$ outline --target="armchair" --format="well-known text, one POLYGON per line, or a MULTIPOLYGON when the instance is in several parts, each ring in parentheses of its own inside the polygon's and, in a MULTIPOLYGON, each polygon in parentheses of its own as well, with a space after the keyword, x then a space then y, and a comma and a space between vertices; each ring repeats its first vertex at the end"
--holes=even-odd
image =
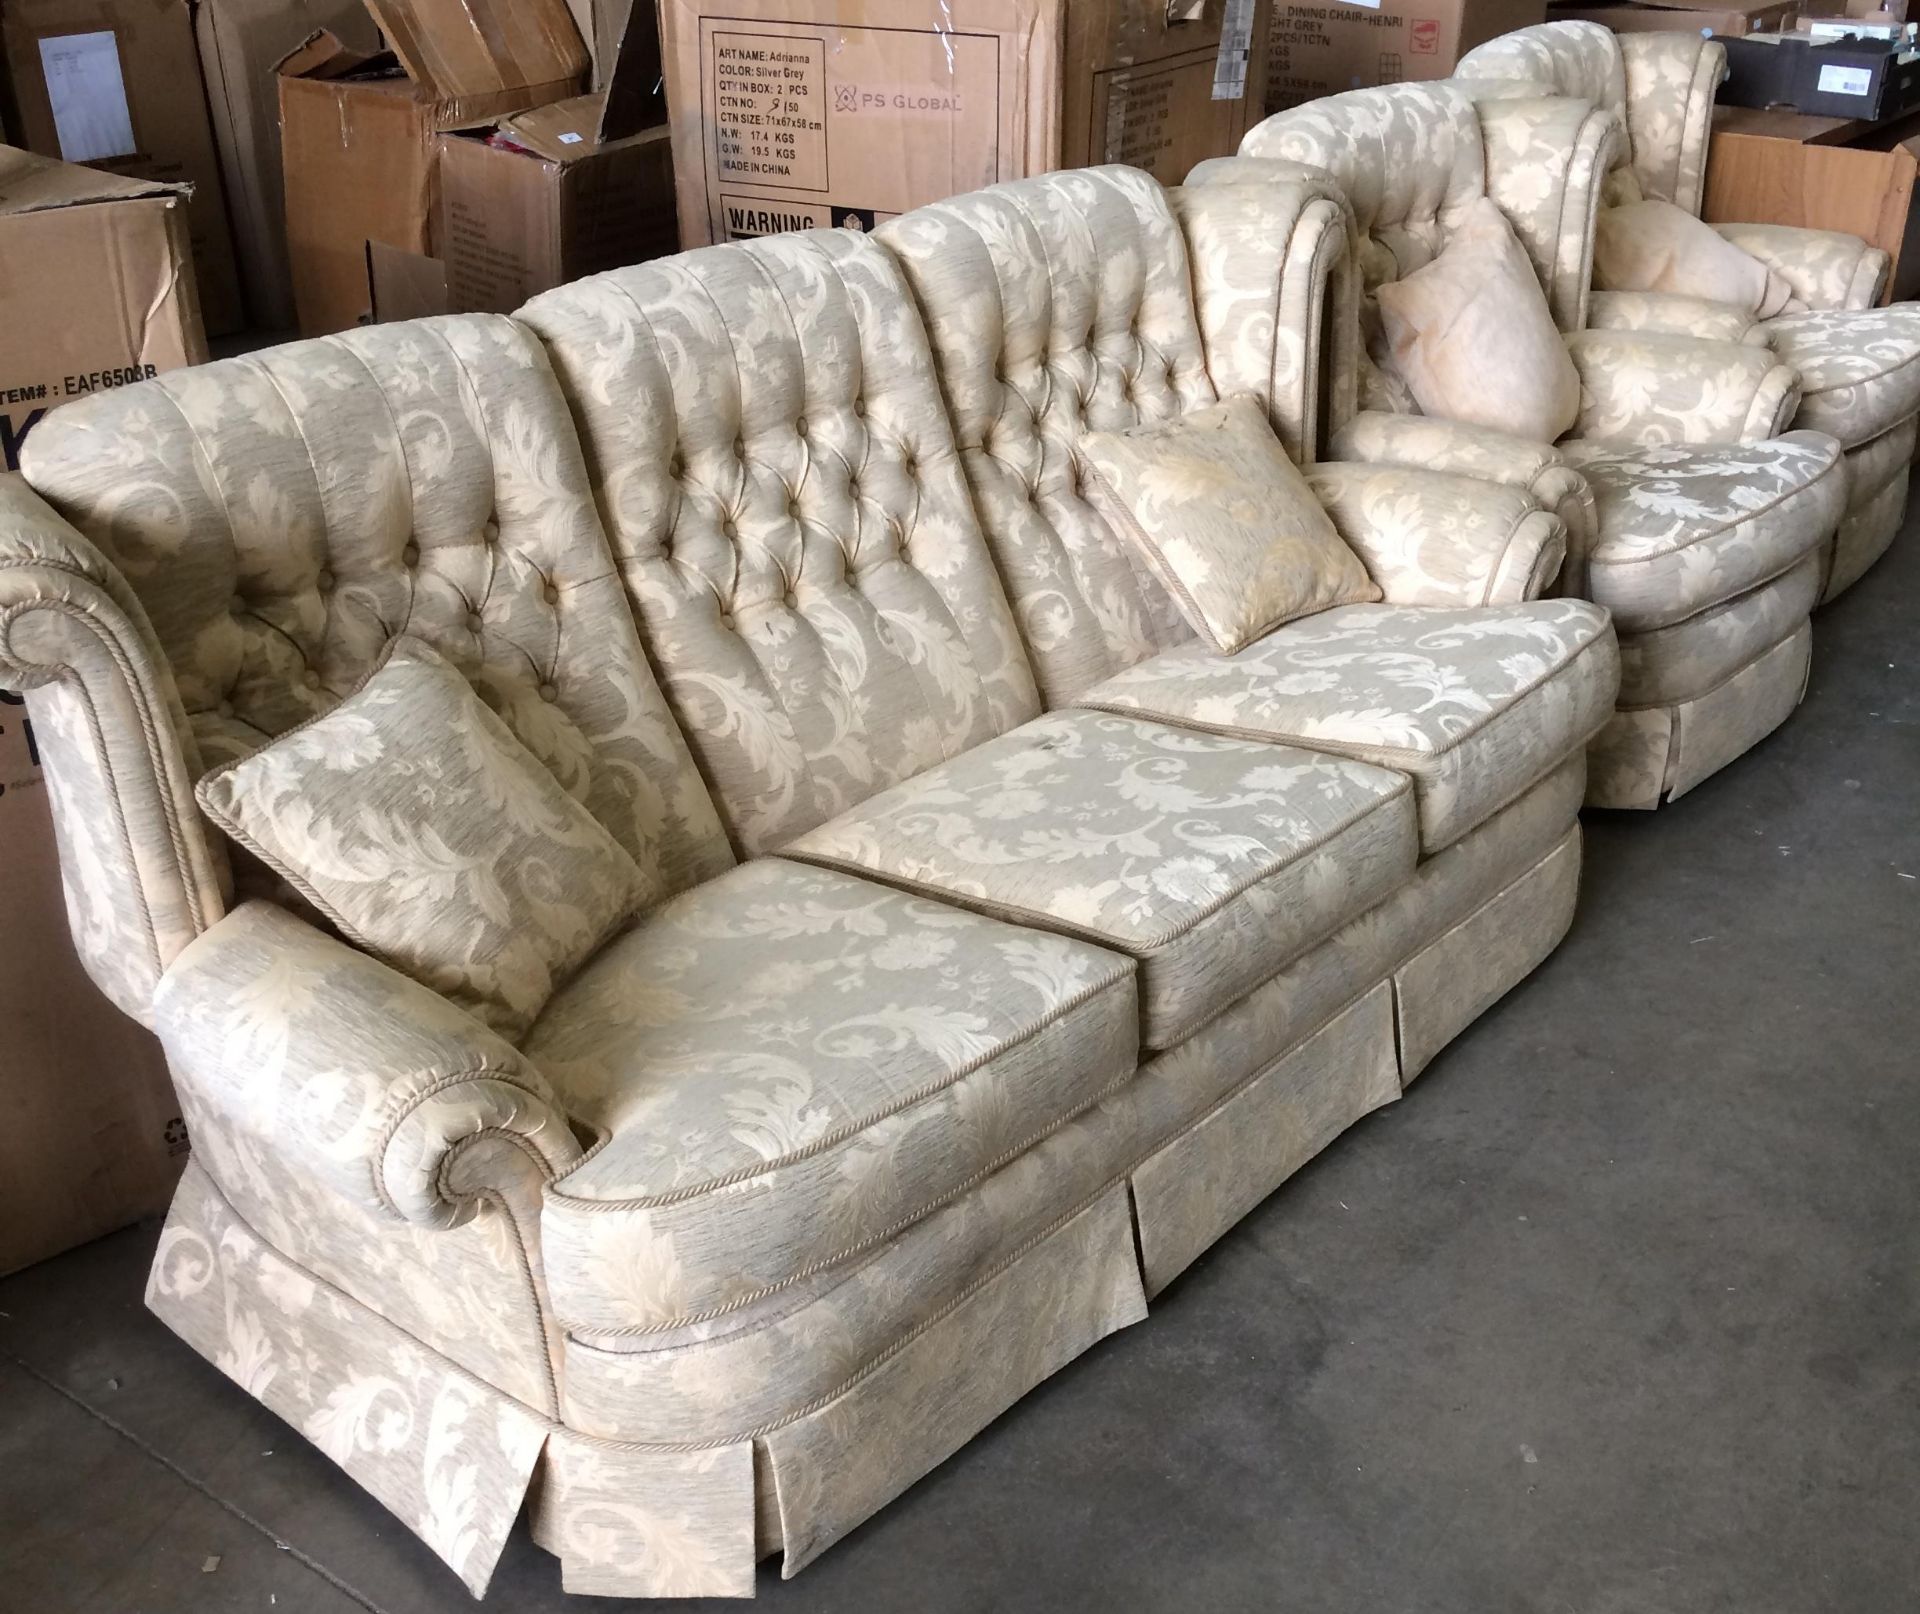
MULTIPOLYGON (((1804 309, 1759 321, 1753 311, 1660 294, 1599 292, 1593 297, 1592 325, 1722 336, 1759 344, 1800 373, 1801 395, 1792 426, 1832 434, 1844 447, 1848 502, 1822 562, 1821 600, 1831 599, 1858 579, 1889 546, 1903 514, 1920 404, 1920 308, 1908 304, 1876 309, 1889 269, 1887 253, 1839 233, 1753 223, 1721 223, 1713 228, 1785 279, 1804 309)), ((1459 63, 1458 78, 1487 96, 1559 94, 1580 97, 1614 116, 1621 134, 1605 184, 1603 204, 1613 206, 1646 199, 1668 201, 1696 215, 1701 211, 1714 95, 1726 72, 1724 48, 1695 34, 1676 32, 1616 34, 1588 22, 1557 22, 1519 30, 1473 49, 1459 63)))
POLYGON ((1693 787, 1784 721, 1802 694, 1811 640, 1804 612, 1780 630, 1804 590, 1802 561, 1831 537, 1843 503, 1838 444, 1812 431, 1778 435, 1799 400, 1797 374, 1763 346, 1650 330, 1589 329, 1587 322, 1593 220, 1620 141, 1614 115, 1584 99, 1436 83, 1356 91, 1281 113, 1248 132, 1239 157, 1200 165, 1191 186, 1232 184, 1245 165, 1276 161, 1328 173, 1352 204, 1362 285, 1362 348, 1373 346, 1375 288, 1419 269, 1443 249, 1468 206, 1484 195, 1501 207, 1532 262, 1581 379, 1581 409, 1573 432, 1554 444, 1422 417, 1406 387, 1362 352, 1357 390, 1363 409, 1328 434, 1332 453, 1369 462, 1444 468, 1526 488, 1568 526, 1570 555, 1561 585, 1612 608, 1629 669, 1616 712, 1589 754, 1589 803, 1650 808, 1693 787), (1731 633, 1737 651, 1706 660, 1688 649, 1697 641, 1724 647, 1731 633))

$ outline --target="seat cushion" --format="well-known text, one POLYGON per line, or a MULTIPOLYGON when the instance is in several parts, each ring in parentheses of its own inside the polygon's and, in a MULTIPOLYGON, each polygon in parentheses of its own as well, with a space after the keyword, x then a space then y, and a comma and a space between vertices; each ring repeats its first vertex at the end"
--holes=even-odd
POLYGON ((1152 1048, 1171 1046, 1410 876, 1416 860, 1414 814, 1405 778, 1355 761, 1280 746, 1206 736, 1132 718, 1070 710, 1047 715, 881 795, 789 844, 784 855, 846 868, 1033 926, 1086 938, 1138 960, 1143 1041, 1152 1048))
POLYGON ((1429 854, 1451 843, 1514 798, 1586 742, 1611 712, 1618 679, 1617 647, 1605 612, 1580 600, 1553 600, 1463 610, 1353 605, 1287 625, 1230 659, 1188 647, 1164 652, 1093 688, 1080 704, 1111 712, 1134 713, 1216 734, 1292 744, 1338 753, 1409 774, 1415 786, 1421 846, 1429 854))
POLYGON ((1138 1060, 1132 963, 1076 939, 1033 932, 827 870, 764 858, 682 894, 615 941, 550 1002, 524 1046, 576 1119, 603 1134, 600 1144, 549 1189, 542 1221, 547 1278, 557 1316, 568 1329, 587 1334, 650 1333, 725 1314, 875 1245, 1004 1164, 1132 1073, 1138 1060))
POLYGON ((1762 329, 1776 357, 1802 374, 1802 402, 1792 424, 1797 428, 1829 433, 1849 448, 1876 436, 1920 409, 1920 308, 1910 303, 1883 308, 1815 311, 1787 315, 1765 322, 1762 329))
POLYGON ((1596 504, 1597 533, 1588 561, 1588 596, 1611 610, 1622 633, 1671 625, 1782 574, 1831 536, 1846 501, 1846 479, 1837 442, 1817 432, 1797 431, 1758 444, 1640 446, 1596 440, 1576 440, 1559 445, 1567 460, 1588 479, 1596 504))

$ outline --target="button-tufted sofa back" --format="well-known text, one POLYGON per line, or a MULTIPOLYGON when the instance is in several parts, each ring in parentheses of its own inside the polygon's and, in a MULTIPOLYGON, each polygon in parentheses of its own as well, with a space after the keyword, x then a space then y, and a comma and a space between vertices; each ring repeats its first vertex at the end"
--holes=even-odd
POLYGON ((1713 97, 1726 72, 1726 48, 1693 32, 1659 31, 1618 35, 1598 23, 1564 20, 1521 29, 1480 45, 1465 55, 1455 71, 1460 80, 1525 85, 1542 92, 1588 100, 1617 118, 1621 132, 1604 196, 1609 205, 1648 199, 1670 201, 1698 215, 1702 205, 1713 97))
POLYGON ((643 658, 595 509, 565 404, 538 343, 510 319, 466 315, 372 328, 189 369, 59 410, 39 426, 24 449, 28 481, 120 567, 145 610, 176 681, 190 732, 182 738, 193 770, 251 751, 350 693, 402 631, 426 638, 463 669, 514 731, 669 890, 709 877, 732 862, 717 817, 643 658))
POLYGON ((875 793, 1023 722, 1039 710, 1032 674, 974 516, 920 325, 896 264, 875 241, 844 231, 820 231, 712 248, 591 278, 537 298, 519 313, 545 340, 586 446, 594 490, 651 657, 741 855, 765 853, 875 793))
POLYGON ((1193 637, 1169 595, 1082 496, 1074 449, 1081 433, 1168 418, 1217 400, 1198 328, 1185 243, 1162 186, 1134 169, 1100 167, 1013 182, 918 209, 884 225, 879 236, 902 264, 926 324, 975 506, 1019 619, 1047 705, 1058 705, 1147 656, 1193 637))

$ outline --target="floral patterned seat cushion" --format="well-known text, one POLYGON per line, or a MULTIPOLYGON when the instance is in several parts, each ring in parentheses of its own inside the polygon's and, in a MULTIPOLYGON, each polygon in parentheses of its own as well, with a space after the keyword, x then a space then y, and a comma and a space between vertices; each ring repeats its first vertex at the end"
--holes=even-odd
POLYGON ((1070 710, 1047 715, 883 794, 789 844, 784 854, 844 868, 1035 927, 1084 937, 1139 961, 1142 1040, 1153 1049, 1172 1046, 1411 875, 1417 854, 1411 795, 1405 777, 1354 761, 1272 744, 1225 739, 1125 717, 1070 710))
POLYGON ((524 1048, 576 1119, 604 1135, 599 1146, 549 1188, 542 1218, 545 1264, 556 1316, 570 1332, 612 1344, 731 1314, 872 1248, 1014 1158, 1133 1073, 1138 1058, 1133 967, 1126 958, 1075 939, 1024 929, 838 873, 770 857, 744 865, 665 904, 609 946, 549 1003, 524 1048))
POLYGON ((1619 630, 1640 631, 1672 625, 1783 573, 1832 535, 1846 498, 1846 479, 1837 442, 1819 433, 1798 431, 1757 444, 1637 446, 1601 440, 1575 440, 1560 445, 1568 461, 1588 479, 1597 507, 1597 535, 1588 558, 1588 594, 1613 611, 1619 630))
POLYGON ((1356 758, 1410 775, 1416 791, 1421 847, 1428 854, 1448 846, 1584 745, 1612 712, 1619 672, 1617 646, 1605 611, 1580 600, 1551 600, 1467 610, 1355 605, 1286 625, 1231 659, 1187 647, 1164 652, 1091 689, 1080 705, 1145 716, 1215 734, 1296 745, 1356 758))
POLYGON ((1800 370, 1803 400, 1793 422, 1798 428, 1828 433, 1850 448, 1877 436, 1920 409, 1920 307, 1908 304, 1876 309, 1816 311, 1786 315, 1763 323, 1765 338, 1780 361, 1800 370))

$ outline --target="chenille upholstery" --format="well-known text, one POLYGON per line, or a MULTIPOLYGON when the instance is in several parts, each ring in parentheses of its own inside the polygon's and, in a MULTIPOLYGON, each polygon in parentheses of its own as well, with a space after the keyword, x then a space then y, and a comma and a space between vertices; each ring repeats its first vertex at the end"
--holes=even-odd
MULTIPOLYGON (((520 313, 376 327, 189 370, 64 408, 35 429, 22 477, 0 478, 0 678, 39 718, 77 937, 95 979, 160 1033, 196 1142, 146 1292, 165 1324, 335 1460, 480 1593, 523 1506, 571 1592, 624 1596, 746 1595, 765 1556, 798 1570, 1156 1296, 1221 1233, 1360 1116, 1383 1104, 1559 941, 1578 893, 1584 740, 1614 703, 1617 647, 1593 606, 1538 598, 1568 551, 1564 517, 1524 487, 1402 466, 1318 465, 1306 474, 1385 599, 1304 618, 1220 664, 1250 732, 1223 732, 1213 694, 1175 686, 1201 650, 1166 593, 1077 489, 1077 439, 1251 394, 1301 461, 1354 412, 1358 284, 1345 206, 1329 179, 1273 168, 1202 195, 1113 168, 1025 181, 904 215, 870 238, 829 231, 712 248, 559 288, 520 313), (194 811, 194 783, 231 762, 271 776, 294 729, 360 783, 352 725, 326 722, 404 634, 433 647, 539 764, 647 880, 617 933, 494 1027, 345 938, 194 811), (1175 690, 1124 712, 1076 702, 1127 675, 1175 690)), ((381 842, 409 896, 475 873, 503 805, 483 790, 426 790, 381 842)), ((504 882, 514 900, 577 901, 562 878, 504 882)), ((442 765, 429 721, 406 752, 426 780, 442 765)))
MULTIPOLYGON (((1792 426, 1833 435, 1846 452, 1847 504, 1826 551, 1822 599, 1831 599, 1859 578, 1892 541, 1903 511, 1916 412, 1920 412, 1920 309, 1909 303, 1877 308, 1890 269, 1888 254, 1850 235, 1767 224, 1715 224, 1720 235, 1755 258, 1790 289, 1803 309, 1759 319, 1757 309, 1725 306, 1706 314, 1696 300, 1654 294, 1612 293, 1595 296, 1594 324, 1727 336, 1757 344, 1799 373, 1800 397, 1792 426)), ((1723 46, 1684 31, 1615 34, 1595 23, 1560 22, 1519 30, 1467 52, 1456 70, 1461 80, 1490 95, 1550 93, 1580 97, 1613 115, 1621 133, 1605 188, 1604 206, 1625 205, 1647 198, 1670 202, 1696 215, 1701 211, 1714 95, 1727 70, 1723 46)))
MULTIPOLYGON (((1653 319, 1602 330, 1588 326, 1594 216, 1622 145, 1614 100, 1446 81, 1354 91, 1278 114, 1247 133, 1240 157, 1201 166, 1195 187, 1231 182, 1234 170, 1276 161, 1325 173, 1351 198, 1362 273, 1361 341, 1381 351, 1374 292, 1430 262, 1479 197, 1499 204, 1527 252, 1580 376, 1580 411, 1571 432, 1556 444, 1421 417, 1409 390, 1391 370, 1362 357, 1361 412, 1331 433, 1332 452, 1363 461, 1445 468, 1525 489, 1571 524, 1573 549, 1559 586, 1615 611, 1622 636, 1658 627, 1672 640, 1685 622, 1790 571, 1807 552, 1830 547, 1846 496, 1839 443, 1815 430, 1782 433, 1801 404, 1801 374, 1763 344, 1680 335, 1653 319)), ((1596 737, 1589 783, 1593 805, 1652 808, 1706 776, 1678 762, 1683 707, 1693 756, 1731 760, 1790 714, 1804 685, 1806 636, 1791 630, 1756 650, 1746 699, 1713 702, 1717 685, 1670 692, 1658 715, 1645 705, 1622 706, 1596 737)), ((1590 96, 1610 95, 1601 52, 1572 59, 1590 96)), ((1717 333, 1744 339, 1745 324, 1717 333)))

